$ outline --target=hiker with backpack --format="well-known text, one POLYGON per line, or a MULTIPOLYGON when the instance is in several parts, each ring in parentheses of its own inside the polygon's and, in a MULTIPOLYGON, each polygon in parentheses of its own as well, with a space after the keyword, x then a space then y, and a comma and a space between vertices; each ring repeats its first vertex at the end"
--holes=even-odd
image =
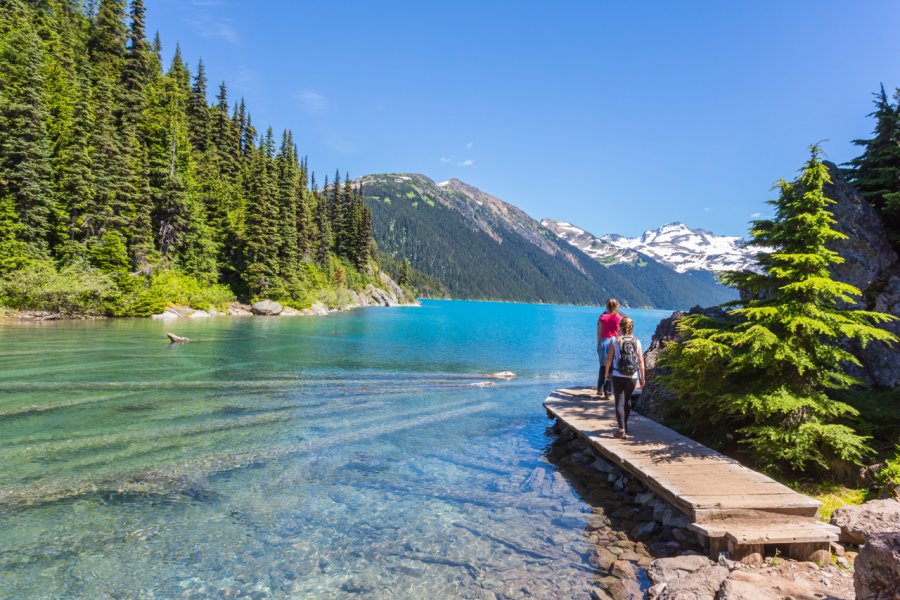
POLYGON ((621 334, 613 339, 612 346, 606 361, 606 373, 607 379, 612 379, 612 384, 618 428, 615 437, 628 438, 627 423, 630 410, 631 397, 638 383, 643 388, 645 380, 645 372, 641 342, 633 335, 634 323, 632 319, 626 317, 621 320, 620 326, 621 334))

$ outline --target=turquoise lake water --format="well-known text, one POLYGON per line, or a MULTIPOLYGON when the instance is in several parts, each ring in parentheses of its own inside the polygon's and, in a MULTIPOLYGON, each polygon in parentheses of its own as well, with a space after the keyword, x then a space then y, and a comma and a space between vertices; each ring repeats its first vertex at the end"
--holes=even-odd
MULTIPOLYGON (((522 494, 521 484, 536 468, 561 479, 544 455, 552 439, 542 401, 556 387, 596 383, 595 325, 599 308, 426 300, 421 307, 363 309, 321 318, 218 318, 164 322, 140 319, 36 324, 0 323, 0 598, 452 598, 519 597, 523 588, 547 597, 579 597, 594 579, 585 532, 590 507, 567 485, 556 485, 551 496, 522 494), (479 388, 480 374, 511 369, 519 378, 479 388), (164 334, 170 331, 199 341, 171 346, 164 334)), ((665 311, 628 310, 645 345, 665 311)))

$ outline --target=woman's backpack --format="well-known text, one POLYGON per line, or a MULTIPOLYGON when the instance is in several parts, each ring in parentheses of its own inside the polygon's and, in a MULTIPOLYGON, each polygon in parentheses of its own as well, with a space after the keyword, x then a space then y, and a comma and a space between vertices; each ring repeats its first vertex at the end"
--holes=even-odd
POLYGON ((639 371, 639 362, 637 342, 633 336, 623 337, 619 338, 618 342, 619 348, 619 356, 615 371, 624 376, 631 377, 639 371))

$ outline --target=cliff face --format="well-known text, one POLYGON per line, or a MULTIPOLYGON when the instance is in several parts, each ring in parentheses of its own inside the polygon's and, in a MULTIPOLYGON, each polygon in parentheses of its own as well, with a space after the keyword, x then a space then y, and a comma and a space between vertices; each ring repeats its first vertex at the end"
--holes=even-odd
MULTIPOLYGON (((883 312, 900 317, 900 262, 890 244, 878 214, 862 197, 857 191, 844 181, 835 165, 827 163, 833 182, 824 188, 825 196, 837 201, 831 208, 836 220, 835 229, 847 235, 847 239, 834 242, 832 246, 844 259, 844 263, 834 266, 832 272, 835 279, 858 287, 863 293, 862 298, 852 307, 883 312)), ((854 374, 868 383, 883 387, 895 387, 900 384, 900 350, 877 341, 864 348, 850 348, 863 364, 862 370, 855 370, 854 374)), ((900 320, 882 326, 896 335, 900 335, 900 320)))

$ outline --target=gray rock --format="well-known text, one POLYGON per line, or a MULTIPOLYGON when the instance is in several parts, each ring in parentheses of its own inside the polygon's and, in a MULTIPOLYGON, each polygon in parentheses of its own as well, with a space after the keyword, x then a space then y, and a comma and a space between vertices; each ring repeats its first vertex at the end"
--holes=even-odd
POLYGON ((279 316, 301 316, 304 314, 298 310, 291 307, 284 307, 282 311, 280 312, 279 316))
POLYGON ((230 304, 227 310, 227 314, 234 316, 249 316, 253 314, 250 309, 251 307, 247 305, 235 302, 235 303, 230 304))
POLYGON ((251 311, 254 315, 265 316, 277 316, 284 310, 280 303, 270 300, 262 300, 251 305, 251 311))
POLYGON ((697 600, 706 599, 713 600, 729 573, 728 569, 716 565, 705 567, 674 580, 669 581, 662 593, 658 596, 658 600, 697 600))
POLYGON ((900 594, 900 529, 893 532, 873 535, 867 539, 866 543, 860 550, 854 564, 854 586, 858 600, 895 600, 900 594))
POLYGON ((204 310, 197 310, 195 311, 189 315, 189 318, 193 319, 202 318, 208 318, 211 316, 210 313, 204 310))
POLYGON ((763 556, 758 552, 754 552, 746 556, 740 560, 740 563, 746 566, 756 568, 761 566, 765 564, 763 556))
POLYGON ((329 309, 320 303, 314 303, 310 308, 311 314, 317 316, 325 316, 329 314, 329 309))
POLYGON ((171 320, 178 319, 179 315, 175 312, 167 308, 163 313, 151 315, 150 319, 165 320, 171 320))
POLYGON ((604 473, 610 473, 617 472, 618 468, 610 463, 604 459, 600 458, 596 458, 591 466, 598 471, 604 473))
POLYGON ((658 529, 658 524, 654 521, 649 521, 636 526, 633 532, 634 538, 640 541, 644 541, 649 540, 658 529))
POLYGON ((609 574, 620 579, 628 579, 637 580, 638 576, 633 564, 629 561, 620 559, 614 562, 610 568, 609 574))
POLYGON ((847 506, 836 509, 831 518, 831 524, 841 528, 840 542, 859 545, 864 543, 867 537, 876 534, 888 532, 900 532, 900 501, 892 499, 874 500, 857 506, 847 506))
POLYGON ((654 560, 650 565, 647 571, 650 578, 655 584, 662 583, 685 576, 702 568, 712 565, 714 563, 704 556, 696 555, 688 555, 654 560))
MULTIPOLYGON (((900 266, 897 255, 892 248, 876 210, 867 203, 858 192, 844 181, 837 167, 828 163, 832 183, 824 187, 825 196, 837 201, 831 208, 836 221, 834 228, 847 235, 847 239, 832 242, 829 247, 840 254, 844 262, 831 268, 833 278, 859 288, 863 293, 854 306, 856 308, 873 308, 878 311, 900 316, 900 266)), ((866 380, 879 386, 894 387, 900 384, 900 352, 882 343, 873 342, 866 349, 854 348, 854 352, 863 363, 864 372, 857 374, 866 380)), ((900 321, 881 326, 896 334, 900 333, 900 321)))

